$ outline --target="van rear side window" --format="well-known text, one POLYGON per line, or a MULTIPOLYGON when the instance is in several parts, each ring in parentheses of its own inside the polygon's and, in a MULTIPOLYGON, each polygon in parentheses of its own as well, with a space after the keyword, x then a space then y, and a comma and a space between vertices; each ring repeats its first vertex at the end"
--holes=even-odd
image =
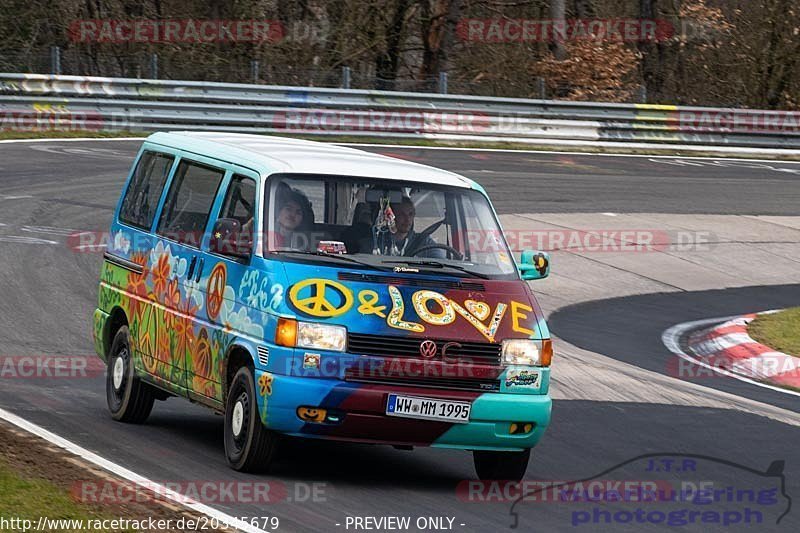
POLYGON ((232 179, 221 211, 220 218, 231 218, 236 219, 243 225, 251 222, 255 212, 256 182, 251 178, 235 175, 232 179))
POLYGON ((199 247, 220 185, 224 176, 223 170, 182 160, 179 164, 163 208, 157 231, 158 234, 172 240, 192 246, 199 247))
POLYGON ((162 192, 174 161, 174 156, 149 151, 145 151, 140 158, 123 201, 119 217, 121 222, 136 227, 147 230, 151 227, 162 192))

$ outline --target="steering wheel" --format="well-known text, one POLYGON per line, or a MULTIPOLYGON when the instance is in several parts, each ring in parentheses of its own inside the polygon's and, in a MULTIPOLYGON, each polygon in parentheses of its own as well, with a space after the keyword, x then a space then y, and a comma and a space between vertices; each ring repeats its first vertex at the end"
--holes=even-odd
MULTIPOLYGON (((415 250, 418 245, 422 243, 436 231, 441 225, 445 223, 446 219, 444 218, 440 220, 433 223, 420 232, 415 234, 414 239, 409 242, 407 248, 411 250, 415 250)), ((409 255, 413 256, 413 254, 407 253, 403 255, 409 255)))
POLYGON ((445 218, 440 220, 433 223, 423 230, 421 232, 417 233, 416 238, 423 239, 428 236, 432 235, 440 226, 446 222, 445 218))
POLYGON ((417 248, 411 251, 406 253, 406 255, 411 257, 416 256, 420 253, 428 250, 435 249, 442 249, 446 251, 449 255, 453 256, 448 258, 459 260, 464 260, 464 255, 460 252, 454 248, 448 245, 444 244, 434 243, 417 248))

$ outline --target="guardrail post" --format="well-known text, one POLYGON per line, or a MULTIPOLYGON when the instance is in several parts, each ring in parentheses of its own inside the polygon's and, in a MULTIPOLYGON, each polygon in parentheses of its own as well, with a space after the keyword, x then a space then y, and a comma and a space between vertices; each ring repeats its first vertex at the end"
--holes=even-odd
POLYGON ((639 100, 639 103, 647 103, 647 89, 646 85, 641 85, 639 88, 638 96, 639 100))
POLYGON ((351 89, 351 69, 347 66, 342 66, 342 89, 351 89))
POLYGON ((545 79, 542 77, 538 77, 537 80, 539 98, 544 100, 547 97, 546 92, 546 88, 545 79))
POLYGON ((150 73, 152 79, 159 79, 159 73, 158 56, 156 53, 152 53, 150 59, 150 73))
POLYGON ((55 75, 61 75, 61 51, 59 46, 51 46, 51 73, 55 75))
POLYGON ((448 94, 448 76, 447 72, 439 72, 438 92, 441 94, 448 94))
POLYGON ((260 73, 260 64, 259 60, 251 60, 251 76, 252 80, 255 84, 259 83, 260 73))

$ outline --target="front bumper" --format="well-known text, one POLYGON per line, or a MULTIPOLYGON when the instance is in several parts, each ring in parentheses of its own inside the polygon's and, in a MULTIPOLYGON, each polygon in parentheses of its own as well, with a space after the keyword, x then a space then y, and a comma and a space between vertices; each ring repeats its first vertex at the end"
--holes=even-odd
POLYGON ((309 378, 279 375, 256 370, 261 418, 265 425, 273 430, 294 436, 387 444, 454 448, 516 451, 533 447, 538 443, 550 421, 552 401, 548 394, 514 394, 498 392, 486 393, 393 385, 355 383, 334 379, 309 378), (464 424, 387 416, 385 412, 389 393, 393 393, 472 402, 470 423, 464 424), (302 406, 323 409, 337 413, 339 423, 306 422, 298 417, 297 408, 302 406), (531 424, 532 431, 512 434, 510 428, 513 423, 531 424))

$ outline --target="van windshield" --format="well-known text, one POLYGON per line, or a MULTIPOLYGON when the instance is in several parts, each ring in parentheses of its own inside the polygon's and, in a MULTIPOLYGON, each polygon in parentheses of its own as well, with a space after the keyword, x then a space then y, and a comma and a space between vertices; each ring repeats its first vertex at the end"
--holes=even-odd
POLYGON ((433 271, 447 275, 507 279, 518 279, 516 268, 495 216, 485 196, 478 191, 466 188, 420 183, 337 176, 277 175, 270 178, 268 213, 264 218, 267 251, 310 261, 323 257, 327 260, 361 264, 367 267, 400 272, 433 271))

